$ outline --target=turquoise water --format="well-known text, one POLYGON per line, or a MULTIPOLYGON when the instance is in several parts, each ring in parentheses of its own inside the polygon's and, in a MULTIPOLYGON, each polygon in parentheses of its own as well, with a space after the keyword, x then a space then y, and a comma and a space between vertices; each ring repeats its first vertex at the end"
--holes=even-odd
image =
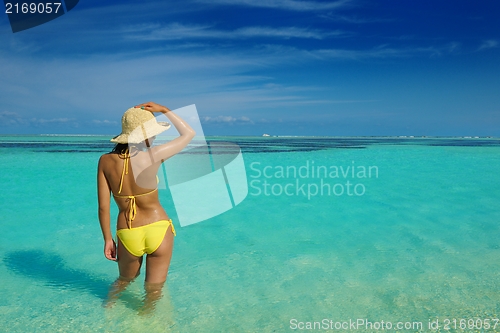
MULTIPOLYGON (((174 254, 164 295, 153 314, 141 315, 143 275, 131 285, 112 308, 101 307, 109 286, 117 276, 116 264, 105 259, 102 253, 103 243, 97 218, 96 167, 99 156, 111 149, 108 137, 1 136, 0 143, 2 222, 0 226, 0 332, 272 332, 293 331, 293 323, 320 322, 324 319, 340 322, 363 319, 373 322, 423 322, 423 328, 407 330, 429 332, 428 320, 440 320, 440 331, 446 331, 443 325, 446 319, 499 319, 500 209, 500 139, 418 138, 297 138, 213 137, 208 139, 230 141, 242 146, 250 193, 243 202, 226 213, 184 228, 179 227, 169 190, 160 191, 161 201, 177 227, 174 254), (320 170, 321 176, 312 177, 312 165, 320 170), (302 168, 302 177, 292 173, 302 168)), ((485 332, 500 332, 500 325, 485 332)), ((357 331, 377 331, 360 327, 357 331)), ((117 211, 112 203, 114 217, 117 211)))

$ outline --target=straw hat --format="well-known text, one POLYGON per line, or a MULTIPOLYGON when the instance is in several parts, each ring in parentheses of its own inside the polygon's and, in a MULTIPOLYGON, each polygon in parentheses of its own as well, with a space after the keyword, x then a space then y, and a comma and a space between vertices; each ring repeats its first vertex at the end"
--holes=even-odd
POLYGON ((138 108, 131 108, 126 111, 122 117, 122 133, 110 140, 111 142, 124 144, 129 143, 141 143, 147 139, 157 135, 170 128, 171 125, 167 122, 157 122, 155 116, 149 111, 138 108))

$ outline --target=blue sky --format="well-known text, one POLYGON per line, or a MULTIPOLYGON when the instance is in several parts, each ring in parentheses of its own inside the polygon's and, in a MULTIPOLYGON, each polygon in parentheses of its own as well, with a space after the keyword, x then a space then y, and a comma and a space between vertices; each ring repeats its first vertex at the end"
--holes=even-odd
POLYGON ((206 135, 219 135, 383 135, 500 136, 500 1, 371 1, 349 0, 331 1, 265 0, 102 1, 82 0, 73 10, 55 20, 22 32, 12 33, 6 13, 0 16, 0 134, 52 133, 67 134, 119 134, 120 117, 127 108, 152 99, 173 109, 196 103, 206 135))

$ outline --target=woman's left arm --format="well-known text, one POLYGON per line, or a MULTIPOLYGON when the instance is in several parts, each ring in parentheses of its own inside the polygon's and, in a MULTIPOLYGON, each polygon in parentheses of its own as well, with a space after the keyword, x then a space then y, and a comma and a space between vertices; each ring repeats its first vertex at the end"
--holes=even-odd
POLYGON ((115 261, 116 259, 116 245, 112 237, 110 225, 110 193, 111 191, 103 170, 103 158, 101 157, 98 164, 97 184, 98 190, 98 212, 100 225, 104 240, 104 254, 107 259, 115 261))

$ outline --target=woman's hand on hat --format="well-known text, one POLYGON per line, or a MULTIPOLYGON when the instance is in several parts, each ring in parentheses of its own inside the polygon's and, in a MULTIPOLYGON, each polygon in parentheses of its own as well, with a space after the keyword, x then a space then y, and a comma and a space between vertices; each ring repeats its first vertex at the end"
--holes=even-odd
POLYGON ((143 103, 135 106, 135 108, 139 108, 152 112, 158 112, 165 113, 171 111, 171 110, 166 107, 161 105, 154 102, 146 102, 148 103, 143 103))

